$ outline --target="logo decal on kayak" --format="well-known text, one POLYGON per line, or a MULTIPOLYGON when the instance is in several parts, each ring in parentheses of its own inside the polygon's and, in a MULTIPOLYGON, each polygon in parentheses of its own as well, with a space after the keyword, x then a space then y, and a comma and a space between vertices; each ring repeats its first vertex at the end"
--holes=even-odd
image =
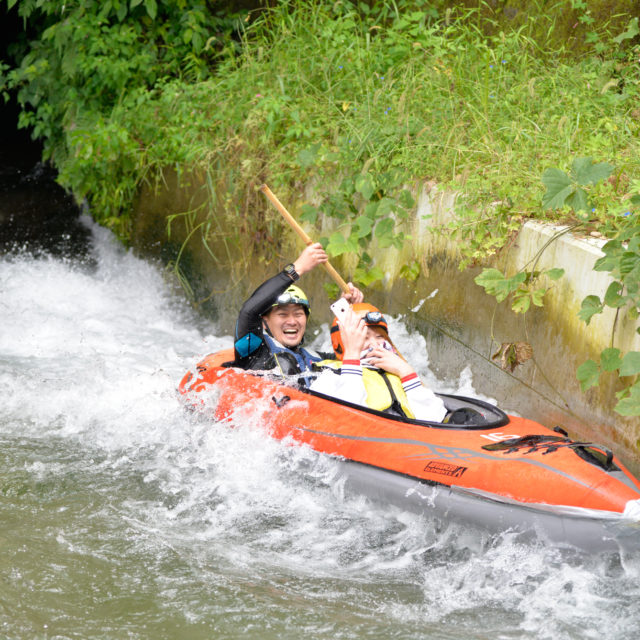
POLYGON ((505 440, 519 437, 518 435, 510 434, 506 434, 502 432, 496 432, 485 435, 481 435, 480 437, 485 438, 494 442, 499 442, 505 440))
POLYGON ((444 462, 433 461, 428 463, 424 470, 425 471, 453 477, 461 477, 468 467, 452 465, 444 462))

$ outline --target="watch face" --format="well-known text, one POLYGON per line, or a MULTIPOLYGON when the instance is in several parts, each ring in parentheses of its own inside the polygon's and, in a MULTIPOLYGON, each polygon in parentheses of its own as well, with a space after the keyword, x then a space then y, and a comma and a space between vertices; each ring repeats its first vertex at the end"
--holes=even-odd
POLYGON ((299 275, 295 270, 295 266, 293 264, 289 264, 285 266, 284 270, 294 281, 298 279, 299 275))

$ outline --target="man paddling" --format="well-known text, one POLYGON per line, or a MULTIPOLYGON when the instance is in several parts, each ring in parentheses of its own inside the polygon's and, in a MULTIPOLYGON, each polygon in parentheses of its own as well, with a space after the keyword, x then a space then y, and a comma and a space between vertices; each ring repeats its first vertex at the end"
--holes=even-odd
MULTIPOLYGON (((313 243, 305 248, 296 261, 286 266, 280 273, 264 282, 242 306, 236 325, 234 351, 235 355, 235 366, 253 370, 274 370, 281 375, 300 375, 305 386, 310 386, 312 363, 323 359, 320 355, 302 346, 310 309, 309 301, 303 291, 295 284, 300 277, 317 266, 328 261, 328 257, 320 243, 313 243)), ((349 293, 343 293, 343 297, 350 303, 362 302, 364 294, 352 284, 348 283, 349 293)))

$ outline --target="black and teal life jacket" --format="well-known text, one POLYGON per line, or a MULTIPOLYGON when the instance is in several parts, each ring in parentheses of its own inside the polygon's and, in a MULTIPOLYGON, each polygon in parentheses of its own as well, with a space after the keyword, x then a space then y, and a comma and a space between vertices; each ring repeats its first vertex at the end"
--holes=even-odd
POLYGON ((317 373, 312 370, 314 364, 319 362, 323 359, 319 355, 303 347, 289 348, 282 345, 265 332, 263 338, 275 362, 275 366, 284 376, 299 375, 301 379, 300 381, 305 387, 309 387, 317 373))

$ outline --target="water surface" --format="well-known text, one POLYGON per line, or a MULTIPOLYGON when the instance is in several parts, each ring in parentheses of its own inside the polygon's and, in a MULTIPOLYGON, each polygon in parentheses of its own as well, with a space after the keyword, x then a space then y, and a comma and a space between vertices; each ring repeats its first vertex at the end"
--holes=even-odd
MULTIPOLYGON (((172 295, 159 270, 117 247, 108 233, 87 223, 94 241, 89 260, 12 253, 0 261, 0 638, 190 639, 221 638, 403 638, 466 639, 471 638, 636 639, 640 623, 640 572, 637 559, 611 554, 592 556, 541 545, 524 545, 512 533, 492 538, 342 494, 339 463, 310 451, 270 440, 250 412, 230 430, 184 412, 175 393, 180 377, 203 354, 231 345, 231 338, 191 314, 182 299, 172 295)), ((400 318, 392 323, 394 340, 435 387, 473 394, 473 380, 469 370, 453 376, 452 382, 435 381, 428 371, 427 346, 421 336, 408 334, 400 318)))

